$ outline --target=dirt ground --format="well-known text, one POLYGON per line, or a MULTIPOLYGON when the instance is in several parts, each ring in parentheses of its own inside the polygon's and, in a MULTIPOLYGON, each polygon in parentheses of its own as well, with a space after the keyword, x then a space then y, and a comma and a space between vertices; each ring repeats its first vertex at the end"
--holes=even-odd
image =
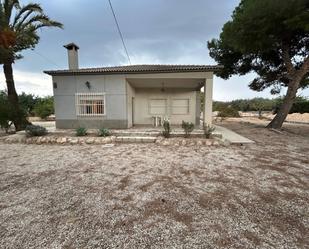
POLYGON ((237 121, 223 121, 223 125, 255 141, 253 145, 221 147, 165 147, 153 144, 125 144, 112 146, 66 146, 44 145, 0 144, 0 248, 189 248, 308 248, 309 240, 309 126, 287 125, 281 134, 262 128, 261 124, 246 123, 237 121))
MULTIPOLYGON (((308 123, 309 125, 309 113, 291 113, 293 114, 288 114, 286 121, 293 122, 308 123)), ((241 116, 244 117, 258 117, 258 112, 240 112, 241 116)), ((262 112, 262 116, 265 118, 269 119, 269 121, 273 119, 276 116, 271 112, 262 112)))

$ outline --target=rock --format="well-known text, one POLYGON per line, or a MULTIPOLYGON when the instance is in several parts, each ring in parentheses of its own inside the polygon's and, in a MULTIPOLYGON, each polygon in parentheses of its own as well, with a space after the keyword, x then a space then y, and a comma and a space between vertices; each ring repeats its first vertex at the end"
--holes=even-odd
POLYGON ((164 139, 165 138, 159 137, 158 137, 155 142, 155 143, 160 144, 161 144, 164 139))
POLYGON ((168 140, 173 142, 170 143, 175 146, 179 146, 180 145, 180 141, 177 139, 173 140, 168 140))
POLYGON ((90 138, 86 139, 86 144, 93 144, 94 142, 94 138, 90 138))
POLYGON ((35 144, 41 144, 40 137, 34 137, 32 138, 35 144))
POLYGON ((53 137, 50 137, 50 143, 52 144, 56 143, 57 138, 53 137))
POLYGON ((107 144, 112 142, 112 138, 111 137, 107 137, 105 138, 104 139, 104 143, 107 144))
POLYGON ((74 145, 78 144, 78 139, 72 138, 70 141, 71 146, 72 145, 74 145))
POLYGON ((189 141, 188 144, 188 146, 195 146, 196 144, 196 142, 194 141, 189 141))
POLYGON ((11 139, 10 138, 6 138, 4 141, 7 143, 10 143, 11 139))
POLYGON ((187 142, 186 140, 182 140, 181 143, 182 146, 186 146, 187 142))
POLYGON ((222 141, 222 144, 225 146, 229 146, 230 144, 230 142, 229 141, 225 139, 225 140, 222 141))
POLYGON ((67 138, 66 137, 63 137, 62 139, 61 137, 60 144, 65 144, 67 142, 67 138))
POLYGON ((26 144, 31 144, 32 143, 32 139, 30 138, 26 138, 26 144))
POLYGON ((205 145, 207 146, 211 146, 212 145, 212 141, 208 139, 207 138, 205 145))
POLYGON ((203 144, 204 143, 200 140, 198 140, 196 144, 198 146, 202 146, 203 144))
POLYGON ((80 137, 79 139, 78 137, 78 144, 84 144, 85 143, 85 139, 80 137))
POLYGON ((169 146, 170 144, 170 143, 167 139, 163 141, 162 140, 162 145, 165 146, 169 146))
POLYGON ((94 144, 101 144, 102 142, 101 143, 102 139, 101 138, 98 138, 94 139, 94 144))
POLYGON ((213 145, 215 146, 219 146, 220 145, 219 141, 215 140, 214 142, 213 140, 213 145))

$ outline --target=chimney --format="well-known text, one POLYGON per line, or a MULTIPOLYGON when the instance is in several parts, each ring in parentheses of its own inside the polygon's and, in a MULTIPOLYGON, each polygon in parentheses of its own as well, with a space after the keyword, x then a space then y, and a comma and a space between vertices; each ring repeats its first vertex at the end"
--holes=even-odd
POLYGON ((75 44, 74 43, 70 43, 66 45, 63 46, 67 49, 68 53, 68 58, 69 70, 75 70, 79 69, 78 60, 78 51, 79 47, 75 44))

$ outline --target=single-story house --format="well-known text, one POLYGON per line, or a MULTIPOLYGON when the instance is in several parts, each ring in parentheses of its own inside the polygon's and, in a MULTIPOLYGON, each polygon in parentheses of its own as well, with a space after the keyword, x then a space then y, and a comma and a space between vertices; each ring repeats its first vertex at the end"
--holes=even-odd
POLYGON ((213 73, 221 66, 199 65, 136 65, 80 69, 78 65, 78 46, 73 43, 64 46, 68 52, 69 70, 61 70, 43 71, 47 74, 52 76, 53 88, 55 105, 56 127, 60 129, 81 127, 92 128, 129 128, 136 125, 149 125, 158 124, 165 118, 169 119, 172 125, 179 125, 183 120, 199 125, 201 113, 203 113, 203 121, 207 124, 212 124, 213 78, 213 73), (205 103, 204 108, 201 112, 200 99, 200 91, 204 86, 205 103))

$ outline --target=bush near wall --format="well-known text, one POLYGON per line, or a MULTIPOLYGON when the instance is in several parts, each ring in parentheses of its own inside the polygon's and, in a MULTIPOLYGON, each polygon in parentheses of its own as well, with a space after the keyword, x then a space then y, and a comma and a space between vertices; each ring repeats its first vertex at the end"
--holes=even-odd
POLYGON ((298 102, 294 103, 291 109, 290 113, 309 113, 309 101, 304 101, 302 102, 298 102))
POLYGON ((238 110, 237 110, 234 108, 230 106, 226 106, 228 107, 223 107, 219 109, 217 116, 220 117, 224 118, 227 117, 240 117, 238 110))
MULTIPOLYGON (((226 102, 218 101, 214 101, 213 104, 213 109, 214 111, 218 111, 231 107, 236 110, 244 112, 253 111, 272 111, 276 113, 283 101, 283 97, 277 97, 279 98, 269 99, 263 98, 243 99, 239 99, 231 101, 226 102)), ((304 97, 300 96, 296 98, 291 110, 290 113, 309 113, 309 99, 304 97)))
MULTIPOLYGON (((289 113, 309 113, 309 99, 304 97, 297 97, 289 113)), ((276 105, 273 112, 276 113, 280 107, 283 101, 283 98, 280 98, 276 99, 276 105)))
POLYGON ((45 97, 45 98, 38 99, 40 100, 35 104, 33 111, 35 115, 43 119, 45 119, 49 116, 54 113, 54 102, 53 97, 45 97))
POLYGON ((18 114, 15 110, 14 107, 12 107, 8 100, 7 93, 3 91, 0 91, 0 128, 5 130, 5 132, 8 132, 12 126, 14 128, 12 120, 15 120, 17 116, 22 117, 26 117, 26 113, 23 108, 24 107, 20 105, 20 111, 18 114))
POLYGON ((47 134, 48 132, 46 128, 38 125, 27 125, 25 129, 27 136, 31 136, 29 137, 36 136, 43 136, 47 134))

